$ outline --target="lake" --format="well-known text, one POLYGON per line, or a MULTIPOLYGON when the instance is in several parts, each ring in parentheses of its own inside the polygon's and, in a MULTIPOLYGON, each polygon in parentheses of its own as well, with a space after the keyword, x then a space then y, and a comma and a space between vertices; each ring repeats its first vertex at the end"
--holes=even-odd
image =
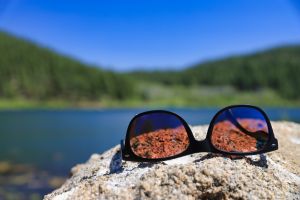
MULTIPOLYGON (((100 110, 35 110, 13 111, 0 111, 0 161, 9 161, 13 163, 24 163, 32 165, 37 169, 44 171, 54 176, 68 176, 71 167, 78 163, 84 162, 89 158, 92 153, 100 153, 118 144, 125 137, 125 133, 129 122, 134 115, 140 112, 146 111, 146 109, 102 109, 100 110)), ((191 125, 208 124, 218 110, 217 108, 195 109, 179 109, 169 108, 168 110, 178 113, 191 125)), ((264 108, 266 112, 272 120, 286 120, 300 122, 300 108, 264 108)), ((44 191, 48 192, 49 189, 44 191)))

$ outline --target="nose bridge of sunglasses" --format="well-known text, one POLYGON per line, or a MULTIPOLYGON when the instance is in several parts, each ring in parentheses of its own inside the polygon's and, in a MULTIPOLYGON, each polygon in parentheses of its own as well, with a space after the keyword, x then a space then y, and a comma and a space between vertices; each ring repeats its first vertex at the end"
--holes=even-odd
POLYGON ((191 144, 190 142, 191 147, 196 151, 194 152, 210 152, 211 150, 209 142, 207 139, 199 141, 195 140, 191 140, 191 144))

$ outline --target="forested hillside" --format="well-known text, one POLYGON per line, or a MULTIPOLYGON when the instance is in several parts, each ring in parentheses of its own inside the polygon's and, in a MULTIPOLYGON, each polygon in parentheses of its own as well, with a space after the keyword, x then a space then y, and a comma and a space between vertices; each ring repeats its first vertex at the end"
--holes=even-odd
POLYGON ((273 49, 250 55, 236 56, 216 61, 207 62, 188 67, 179 71, 137 71, 129 73, 121 73, 104 70, 98 67, 85 64, 66 56, 61 55, 49 49, 41 47, 29 41, 21 39, 4 32, 0 32, 0 108, 17 107, 11 102, 26 102, 20 107, 27 107, 27 101, 32 102, 34 108, 37 101, 39 106, 44 106, 44 102, 55 101, 62 101, 64 106, 77 106, 77 103, 69 105, 69 102, 85 102, 89 104, 95 102, 102 102, 96 105, 109 106, 144 106, 148 105, 161 106, 208 106, 225 105, 235 103, 256 103, 266 105, 300 105, 300 46, 289 46, 273 49))
POLYGON ((58 54, 46 48, 40 47, 28 41, 22 40, 0 31, 0 97, 5 98, 16 98, 37 99, 41 100, 54 99, 77 100, 98 100, 105 96, 118 99, 123 99, 133 94, 132 83, 125 77, 109 71, 105 71, 95 67, 86 65, 73 59, 58 54))
POLYGON ((237 56, 217 61, 208 62, 192 66, 182 71, 162 71, 144 72, 140 71, 131 73, 130 75, 138 79, 162 83, 166 85, 183 85, 187 86, 196 85, 222 86, 227 85, 232 86, 239 90, 246 91, 256 91, 263 88, 269 88, 274 90, 282 97, 290 99, 300 99, 300 94, 299 90, 300 84, 300 46, 292 46, 288 47, 276 48, 263 52, 245 56, 237 56))

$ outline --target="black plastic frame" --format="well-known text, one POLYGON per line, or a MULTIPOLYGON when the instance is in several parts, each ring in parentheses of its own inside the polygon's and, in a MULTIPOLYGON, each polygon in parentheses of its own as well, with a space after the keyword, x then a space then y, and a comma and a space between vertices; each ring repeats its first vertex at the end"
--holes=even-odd
POLYGON ((196 140, 188 124, 182 117, 177 114, 170 111, 162 110, 154 110, 143 112, 136 115, 130 122, 127 131, 125 141, 125 146, 122 139, 121 141, 121 145, 122 159, 127 161, 148 162, 155 162, 172 159, 183 156, 195 153, 202 152, 206 152, 217 153, 225 155, 235 155, 240 156, 249 155, 253 155, 265 153, 279 149, 278 148, 278 142, 274 135, 274 133, 269 119, 266 113, 260 108, 255 106, 249 105, 232 105, 224 108, 218 111, 214 116, 209 125, 208 131, 205 139, 201 141, 196 140), (177 155, 164 158, 155 159, 143 158, 135 154, 130 147, 130 139, 129 132, 133 122, 135 119, 143 115, 151 114, 152 113, 167 113, 175 116, 181 121, 185 128, 187 132, 190 143, 187 149, 183 152, 177 155), (211 141, 211 138, 213 127, 214 122, 219 114, 223 112, 228 109, 234 108, 236 107, 244 107, 253 108, 259 111, 264 117, 266 121, 268 128, 268 133, 269 137, 267 142, 263 149, 259 150, 260 151, 241 153, 243 152, 228 152, 220 150, 214 147, 211 141))

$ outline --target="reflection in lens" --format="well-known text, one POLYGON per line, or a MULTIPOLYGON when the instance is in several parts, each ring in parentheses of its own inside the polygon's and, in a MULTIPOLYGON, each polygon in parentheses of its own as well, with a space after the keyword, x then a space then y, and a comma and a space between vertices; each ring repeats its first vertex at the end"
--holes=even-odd
POLYGON ((244 153, 255 152, 263 149, 266 144, 268 140, 268 127, 265 119, 262 113, 258 110, 253 108, 247 107, 235 107, 226 110, 219 114, 213 123, 213 129, 211 137, 211 141, 215 148, 223 151, 230 152, 239 152, 244 153))
POLYGON ((160 158, 165 158, 180 154, 186 150, 189 144, 189 140, 188 135, 184 126, 180 120, 174 115, 166 113, 153 113, 144 115, 135 119, 131 127, 130 132, 130 145, 133 152, 138 156, 145 158, 155 159, 160 158))

